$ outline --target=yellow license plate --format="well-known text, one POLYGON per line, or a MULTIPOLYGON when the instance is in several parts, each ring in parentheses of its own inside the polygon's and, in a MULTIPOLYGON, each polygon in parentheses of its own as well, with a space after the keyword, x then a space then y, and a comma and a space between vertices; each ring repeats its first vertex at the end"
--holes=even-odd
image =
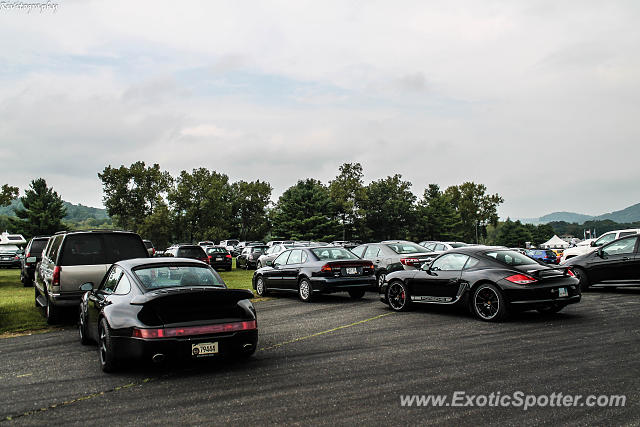
POLYGON ((196 357, 210 355, 218 353, 218 342, 214 342, 210 343, 206 343, 192 344, 192 355, 196 357))

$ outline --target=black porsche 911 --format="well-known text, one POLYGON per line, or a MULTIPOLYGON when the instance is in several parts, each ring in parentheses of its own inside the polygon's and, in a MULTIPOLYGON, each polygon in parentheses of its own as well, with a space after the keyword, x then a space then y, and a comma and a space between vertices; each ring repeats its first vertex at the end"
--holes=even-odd
POLYGON ((348 292, 352 299, 361 298, 369 288, 374 289, 376 282, 373 262, 361 259, 348 250, 341 247, 331 247, 310 247, 292 248, 283 252, 273 261, 272 265, 256 270, 253 277, 253 287, 259 296, 265 296, 271 291, 296 292, 302 301, 309 302, 319 293, 348 292))
POLYGON ((255 309, 250 300, 254 296, 250 290, 228 289, 218 273, 205 263, 191 259, 144 258, 120 261, 112 265, 100 284, 86 283, 80 287, 85 292, 82 298, 79 313, 79 330, 81 342, 87 345, 91 340, 98 343, 100 366, 106 373, 117 369, 121 361, 133 359, 146 359, 161 363, 167 357, 184 357, 196 359, 222 355, 249 356, 255 352, 258 340, 257 319, 255 309))
POLYGON ((471 246, 454 249, 443 254, 430 263, 425 263, 420 270, 400 271, 389 274, 380 291, 380 299, 396 311, 405 311, 413 304, 427 303, 436 304, 466 304, 474 315, 483 321, 499 321, 505 318, 509 311, 521 311, 535 309, 544 313, 554 313, 563 309, 566 305, 579 302, 581 298, 579 282, 570 268, 544 265, 518 252, 503 247, 471 246))

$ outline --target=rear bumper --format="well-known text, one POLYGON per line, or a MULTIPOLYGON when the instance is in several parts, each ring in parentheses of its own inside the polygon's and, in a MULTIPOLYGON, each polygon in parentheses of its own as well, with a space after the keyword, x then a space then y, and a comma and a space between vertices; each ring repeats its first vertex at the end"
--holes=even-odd
POLYGON ((18 258, 18 260, 4 260, 0 259, 0 266, 5 267, 21 267, 21 262, 18 258))
POLYGON ((112 337, 114 352, 117 359, 150 359, 153 355, 158 354, 177 359, 209 359, 228 355, 249 354, 256 350, 258 343, 258 330, 237 332, 232 334, 160 339, 147 339, 117 336, 112 337), (218 342, 218 354, 196 357, 192 355, 192 344, 205 343, 218 342))
POLYGON ((325 293, 346 291, 354 289, 364 289, 377 287, 377 281, 375 276, 362 276, 360 277, 341 277, 337 278, 333 277, 314 277, 310 279, 312 287, 315 292, 325 293))
POLYGON ((214 261, 212 260, 210 265, 215 269, 226 269, 231 268, 232 264, 232 262, 230 258, 229 261, 214 261))
POLYGON ((49 294, 49 298, 51 303, 57 306, 64 307, 69 307, 78 306, 80 303, 84 292, 69 292, 57 293, 53 292, 49 294))
POLYGON ((572 279, 563 283, 559 281, 553 284, 542 286, 527 287, 527 285, 501 286, 506 299, 509 304, 520 307, 535 306, 554 304, 561 304, 566 305, 580 302, 581 298, 581 291, 576 279, 572 279), (560 296, 561 289, 566 290, 566 296, 560 296))

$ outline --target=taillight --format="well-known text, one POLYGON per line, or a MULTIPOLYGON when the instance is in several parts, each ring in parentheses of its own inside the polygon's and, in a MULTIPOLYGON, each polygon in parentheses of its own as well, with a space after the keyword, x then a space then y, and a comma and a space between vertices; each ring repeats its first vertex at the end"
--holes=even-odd
POLYGON ((232 258, 231 254, 226 254, 226 258, 232 258))
POLYGON ((400 261, 403 265, 414 266, 412 265, 416 264, 420 263, 420 260, 416 258, 401 258, 400 261))
POLYGON ((321 269, 322 272, 332 272, 332 267, 330 265, 326 264, 322 266, 321 269))
POLYGON ((573 269, 568 268, 570 269, 567 269, 567 274, 572 277, 576 277, 575 273, 571 270, 573 269))
POLYGON ((212 255, 209 255, 208 257, 209 263, 211 261, 212 257, 212 255))
POLYGON ((52 286, 59 286, 60 284, 60 277, 61 267, 59 266, 55 266, 53 271, 52 280, 52 286))
POLYGON ((146 329, 133 328, 132 337, 138 338, 151 339, 165 338, 198 335, 224 333, 248 330, 253 330, 257 329, 257 322, 254 320, 250 321, 246 321, 229 323, 212 325, 174 328, 144 328, 146 329))
POLYGON ((210 263, 209 258, 205 258, 207 257, 203 258, 199 258, 199 260, 205 262, 209 264, 210 263))
POLYGON ((152 248, 152 256, 154 256, 156 252, 155 248, 152 248))
POLYGON ((504 279, 510 282, 523 285, 524 284, 531 284, 537 282, 537 280, 530 276, 522 274, 515 274, 504 279))

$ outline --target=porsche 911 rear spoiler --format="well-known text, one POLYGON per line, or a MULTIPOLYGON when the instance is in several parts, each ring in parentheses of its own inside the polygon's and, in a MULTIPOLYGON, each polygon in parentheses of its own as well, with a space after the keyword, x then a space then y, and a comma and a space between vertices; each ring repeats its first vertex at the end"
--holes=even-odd
POLYGON ((230 289, 201 286, 199 287, 181 287, 160 289, 151 291, 144 294, 136 296, 131 300, 130 304, 135 305, 142 305, 152 301, 159 302, 176 299, 183 300, 194 300, 203 299, 214 302, 217 304, 231 304, 241 300, 254 298, 254 294, 250 290, 242 289, 230 289))

